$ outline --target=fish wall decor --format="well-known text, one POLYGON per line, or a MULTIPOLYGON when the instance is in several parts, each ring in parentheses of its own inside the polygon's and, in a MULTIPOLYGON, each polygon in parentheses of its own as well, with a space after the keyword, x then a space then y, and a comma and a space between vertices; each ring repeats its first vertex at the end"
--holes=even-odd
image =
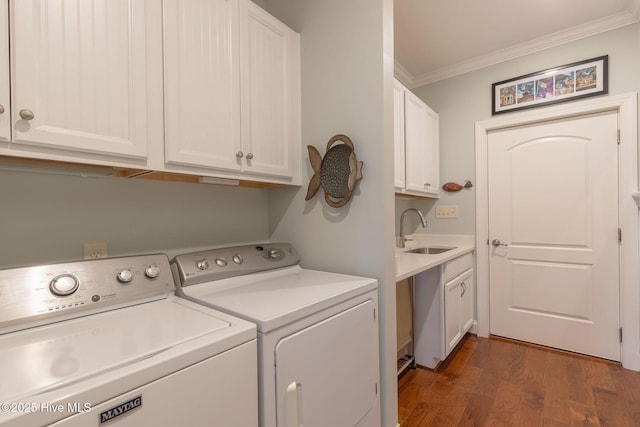
POLYGON ((362 172, 363 162, 357 160, 352 141, 348 136, 340 134, 332 137, 328 142, 324 159, 314 146, 308 146, 309 158, 314 174, 309 183, 307 194, 304 200, 309 200, 315 196, 321 186, 324 191, 326 203, 333 207, 341 207, 347 204, 351 199, 356 182, 363 178, 362 172))
POLYGON ((467 179, 464 185, 462 185, 452 182, 445 183, 442 187, 442 189, 448 192, 456 192, 461 190, 464 188, 470 188, 474 185, 468 180, 467 179))

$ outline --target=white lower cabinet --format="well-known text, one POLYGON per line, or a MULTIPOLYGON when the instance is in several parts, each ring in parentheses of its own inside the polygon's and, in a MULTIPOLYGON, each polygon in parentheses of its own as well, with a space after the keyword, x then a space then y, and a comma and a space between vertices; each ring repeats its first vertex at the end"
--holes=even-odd
POLYGON ((467 272, 444 285, 445 325, 445 352, 447 355, 452 351, 472 325, 473 319, 473 277, 472 270, 468 270, 467 272))
POLYGON ((473 253, 468 253, 445 263, 441 266, 430 269, 415 276, 415 312, 414 316, 415 356, 416 364, 433 368, 446 358, 469 330, 473 324, 474 302, 473 253))

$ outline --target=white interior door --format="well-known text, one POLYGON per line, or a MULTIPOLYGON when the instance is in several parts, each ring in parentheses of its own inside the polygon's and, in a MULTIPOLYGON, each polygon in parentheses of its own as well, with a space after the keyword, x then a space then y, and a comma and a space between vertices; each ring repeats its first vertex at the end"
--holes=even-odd
POLYGON ((496 243, 490 248, 490 321, 492 334, 499 335, 614 360, 620 360, 619 324, 618 162, 617 115, 614 111, 491 132, 488 137, 489 217, 489 238, 496 243))

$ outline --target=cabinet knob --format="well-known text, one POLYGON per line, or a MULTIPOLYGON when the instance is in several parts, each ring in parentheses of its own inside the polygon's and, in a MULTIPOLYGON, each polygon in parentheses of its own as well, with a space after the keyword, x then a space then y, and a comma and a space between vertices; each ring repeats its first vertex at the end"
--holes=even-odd
POLYGON ((1 103, 0 106, 0 114, 3 114, 5 111, 5 109, 3 105, 1 103))
POLYGON ((236 153, 236 158, 241 159, 244 155, 245 154, 241 151, 240 151, 236 153))
POLYGON ((460 296, 463 297, 466 292, 467 288, 466 290, 466 285, 464 281, 461 284, 462 292, 460 296))
POLYGON ((24 120, 30 121, 30 120, 34 119, 35 115, 34 114, 31 110, 25 109, 23 109, 19 111, 19 113, 20 117, 24 120))
POLYGON ((254 156, 253 155, 252 153, 248 153, 246 156, 247 161, 248 160, 252 160, 254 156))

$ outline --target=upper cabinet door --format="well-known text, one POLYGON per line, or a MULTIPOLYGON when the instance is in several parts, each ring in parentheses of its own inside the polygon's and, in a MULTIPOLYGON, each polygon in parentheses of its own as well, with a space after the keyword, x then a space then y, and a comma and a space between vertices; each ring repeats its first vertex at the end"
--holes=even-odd
POLYGON ((240 90, 238 0, 164 0, 164 49, 165 95, 166 162, 173 163, 240 171, 245 154, 240 145, 240 90))
POLYGON ((8 27, 8 4, 7 0, 0 0, 0 142, 5 142, 10 140, 11 127, 10 112, 9 56, 8 27))
POLYGON ((427 165, 427 140, 428 136, 427 119, 427 106, 419 98, 409 91, 405 91, 405 121, 406 125, 405 129, 406 181, 406 189, 421 192, 425 192, 425 186, 432 183, 426 181, 425 172, 427 165))
POLYGON ((406 189, 409 193, 436 197, 439 193, 439 130, 439 124, 438 115, 419 98, 410 91, 405 91, 405 163, 406 189))
POLYGON ((271 175, 281 177, 291 177, 295 175, 294 162, 299 162, 300 130, 300 50, 299 35, 249 0, 241 0, 241 33, 242 125, 242 145, 245 152, 244 170, 251 173, 271 175))
POLYGON ((395 175, 394 183, 396 190, 404 191, 405 185, 405 115, 404 96, 406 88, 395 78, 393 87, 394 93, 394 177, 395 175))
POLYGON ((146 63, 151 49, 160 49, 160 41, 147 36, 147 13, 150 2, 141 0, 66 0, 62 2, 46 2, 38 0, 11 0, 11 19, 12 109, 13 137, 15 142, 87 152, 102 153, 135 158, 147 157, 148 127, 156 124, 148 122, 147 116, 149 87, 150 73, 161 73, 159 67, 146 63))
POLYGON ((439 166, 439 115, 427 105, 426 110, 426 136, 427 134, 425 153, 426 151, 426 157, 424 169, 424 181, 428 184, 425 188, 425 191, 431 195, 438 195, 440 191, 439 166))

